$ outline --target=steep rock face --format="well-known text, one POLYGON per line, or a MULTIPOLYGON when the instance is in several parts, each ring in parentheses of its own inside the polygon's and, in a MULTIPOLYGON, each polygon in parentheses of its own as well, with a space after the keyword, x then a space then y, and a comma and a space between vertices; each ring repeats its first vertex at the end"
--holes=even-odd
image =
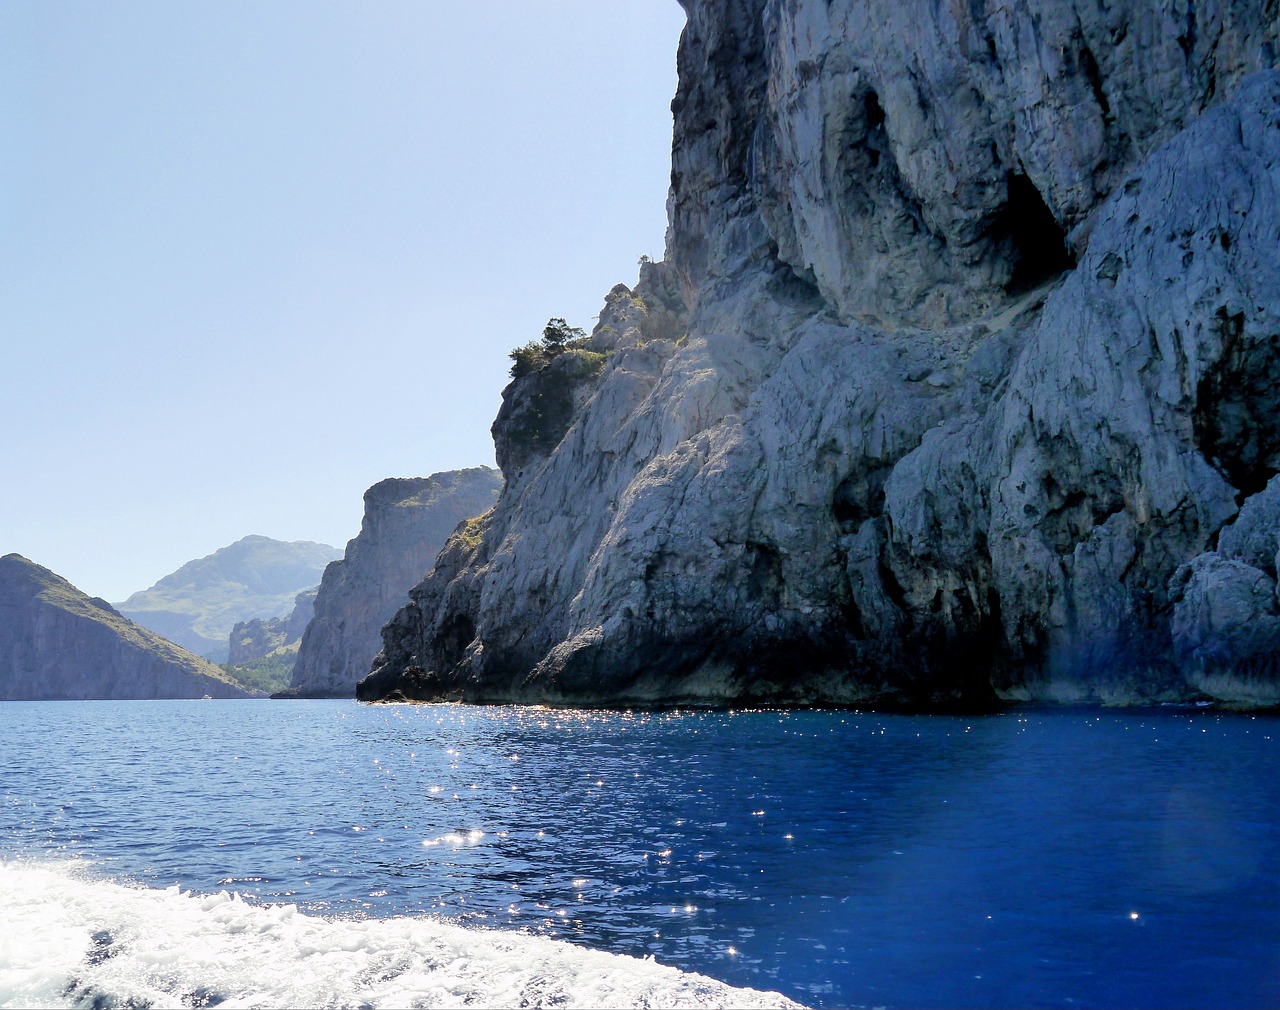
POLYGON ((284 542, 252 534, 205 557, 187 563, 146 590, 135 593, 117 606, 122 614, 191 651, 220 663, 228 657, 228 635, 238 621, 285 616, 293 606, 297 592, 316 586, 326 565, 342 553, 332 546, 305 541, 284 542))
POLYGON ((409 589, 430 572, 435 557, 458 524, 491 510, 502 484, 501 474, 491 468, 479 467, 436 474, 427 478, 387 479, 371 487, 364 496, 365 510, 360 534, 348 543, 344 558, 327 566, 314 607, 314 616, 306 627, 288 694, 300 697, 353 697, 356 682, 367 672, 381 645, 380 629, 406 600, 409 589))
POLYGON ((248 692, 225 679, 220 669, 125 618, 104 601, 86 596, 64 579, 18 555, 0 556, 0 700, 99 700, 248 697, 248 692))
POLYGON ((1001 698, 1120 702, 1215 697, 1247 703, 1260 696, 1186 667, 1198 633, 1262 606, 1267 584, 1183 573, 1280 467, 1280 73, 1272 70, 1280 21, 1274 0, 1175 8, 1148 3, 996 2, 905 7, 877 0, 721 0, 691 3, 680 53, 667 262, 647 266, 635 291, 613 291, 591 345, 610 354, 556 447, 520 460, 480 538, 455 539, 384 636, 384 653, 360 695, 572 702, 715 701, 990 704, 1001 698), (1230 584, 1233 604, 1211 619, 1196 600, 1230 584))
MULTIPOLYGON (((1065 0, 978 0, 972 3, 902 4, 891 0, 794 1, 762 5, 769 129, 756 133, 754 155, 762 165, 751 187, 784 261, 814 281, 841 319, 870 318, 888 327, 916 321, 945 324, 998 306, 1010 281, 1021 285, 1064 265, 1063 233, 1077 253, 1087 245, 1093 212, 1140 161, 1264 63, 1266 46, 1275 43, 1277 12, 1273 2, 1154 3, 1065 0)), ((724 4, 694 4, 692 17, 717 17, 724 4)))
POLYGON ((965 609, 1001 620, 1005 649, 1022 667, 1041 659, 1041 676, 1001 685, 1016 697, 1147 697, 1158 688, 1179 696, 1186 685, 1170 662, 1168 581, 1179 564, 1198 554, 1280 465, 1274 418, 1280 374, 1280 243, 1280 75, 1270 73, 1247 80, 1228 103, 1214 108, 1146 160, 1099 210, 1081 264, 1052 295, 1009 374, 1007 390, 979 423, 938 430, 889 480, 886 512, 892 528, 889 560, 917 625, 947 632, 962 627, 965 609), (971 516, 983 527, 995 599, 981 600, 982 573, 971 564, 934 563, 942 548, 960 552, 952 531, 971 516), (929 470, 954 487, 970 472, 978 478, 972 492, 921 499, 919 491, 938 487, 929 470))

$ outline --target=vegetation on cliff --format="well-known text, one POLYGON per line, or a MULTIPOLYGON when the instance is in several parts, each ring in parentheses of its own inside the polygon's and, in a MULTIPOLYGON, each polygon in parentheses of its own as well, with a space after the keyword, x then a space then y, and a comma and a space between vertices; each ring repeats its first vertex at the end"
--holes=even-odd
POLYGON ((300 640, 295 640, 273 650, 265 655, 235 664, 230 663, 218 664, 227 677, 251 691, 266 694, 273 694, 287 689, 291 681, 299 650, 300 640))

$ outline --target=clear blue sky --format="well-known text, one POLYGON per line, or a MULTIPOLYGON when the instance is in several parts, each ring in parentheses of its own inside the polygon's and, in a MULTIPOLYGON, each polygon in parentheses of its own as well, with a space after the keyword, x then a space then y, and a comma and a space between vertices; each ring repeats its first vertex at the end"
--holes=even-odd
POLYGON ((684 17, 675 0, 549 0, 545 3, 306 2, 60 2, 4 0, 0 15, 0 552, 18 551, 93 594, 117 601, 191 560, 250 533, 342 545, 359 530, 363 490, 378 479, 494 462, 490 435, 513 347, 536 337, 550 315, 589 329, 610 286, 634 282, 638 256, 662 257, 677 39, 684 17))

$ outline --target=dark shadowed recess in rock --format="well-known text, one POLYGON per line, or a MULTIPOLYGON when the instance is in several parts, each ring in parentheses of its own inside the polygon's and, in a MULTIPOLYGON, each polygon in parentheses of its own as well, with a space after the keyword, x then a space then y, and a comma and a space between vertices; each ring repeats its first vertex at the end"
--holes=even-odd
POLYGON ((884 125, 886 117, 877 94, 869 89, 863 100, 867 131, 867 135, 864 147, 872 168, 877 168, 882 157, 888 150, 888 143, 884 125))
POLYGON ((1109 101, 1106 95, 1100 71, 1095 57, 1089 46, 1081 44, 1079 59, 1081 68, 1089 82, 1095 100, 1105 120, 1109 121, 1113 120, 1109 101))
POLYGON ((918 668, 916 690, 920 706, 943 709, 1000 707, 992 683, 1004 677, 1005 656, 999 593, 992 587, 986 590, 985 599, 975 598, 965 591, 936 595, 931 605, 934 612, 947 611, 945 621, 932 628, 920 628, 919 642, 914 646, 918 668))
POLYGON ((442 662, 449 668, 462 663, 467 649, 476 636, 476 626, 466 614, 453 614, 445 621, 440 629, 437 641, 442 662))
POLYGON ((744 564, 746 575, 746 584, 751 598, 761 601, 771 608, 777 608, 782 595, 783 580, 781 555, 774 546, 759 542, 747 542, 744 553, 744 564))
POLYGON ((909 234, 923 234, 929 232, 921 202, 903 179, 892 149, 884 108, 877 93, 869 88, 862 94, 860 104, 855 102, 848 126, 848 144, 841 153, 841 163, 847 180, 840 198, 850 214, 863 217, 879 214, 874 193, 879 190, 894 194, 899 209, 906 217, 903 223, 909 234))
POLYGON ((1224 306, 1216 312, 1215 321, 1220 330, 1224 353, 1199 382, 1194 420, 1196 439, 1203 454, 1239 490, 1238 502, 1261 491, 1280 469, 1280 333, 1261 341, 1244 341, 1245 314, 1231 312, 1224 306))
POLYGON ((814 271, 808 266, 798 269, 783 261, 776 243, 771 241, 768 248, 770 257, 774 265, 774 272, 770 278, 768 290, 781 302, 798 306, 810 306, 815 311, 825 305, 814 271))
POLYGON ((990 235, 996 243, 1007 242, 1014 262, 1013 272, 1006 287, 1008 294, 1018 294, 1028 291, 1055 276, 1074 267, 1075 261, 1068 248, 1065 234, 1038 190, 1025 174, 1010 171, 1007 178, 1007 200, 992 224, 990 235))
POLYGON ((884 506, 884 485, 892 469, 892 464, 879 461, 864 460, 864 465, 856 469, 839 483, 836 489, 831 511, 845 533, 854 532, 863 521, 882 514, 884 506))

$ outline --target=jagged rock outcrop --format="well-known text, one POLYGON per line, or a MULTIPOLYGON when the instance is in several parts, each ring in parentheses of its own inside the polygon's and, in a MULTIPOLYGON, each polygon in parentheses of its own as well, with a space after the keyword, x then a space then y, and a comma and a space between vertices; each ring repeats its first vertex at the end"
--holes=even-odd
POLYGON ((220 663, 228 660, 228 636, 237 622, 285 616, 294 605, 298 592, 316 586, 326 565, 342 555, 337 548, 308 541, 284 542, 252 534, 205 557, 187 563, 146 590, 140 591, 115 606, 127 617, 195 653, 220 663))
POLYGON ((377 483, 364 494, 365 510, 360 533, 348 543, 345 556, 326 567, 314 608, 314 616, 306 628, 287 695, 294 697, 353 697, 356 683, 367 672, 381 645, 381 628, 405 602, 409 589, 430 572, 436 556, 459 524, 490 511, 502 485, 501 473, 489 467, 479 467, 436 474, 428 478, 388 479, 377 483))
POLYGON ((1170 586, 1174 608, 1171 628, 1175 654, 1189 681, 1207 694, 1255 704, 1280 705, 1280 607, 1277 563, 1280 558, 1280 477, 1273 478, 1262 491, 1248 498, 1234 521, 1220 532, 1216 550, 1205 552, 1179 567, 1170 586))
MULTIPOLYGON (((1280 18, 1276 0, 1202 4, 1012 0, 925 6, 878 0, 689 0, 680 56, 666 262, 644 266, 636 290, 614 289, 590 344, 608 360, 574 387, 574 412, 557 444, 503 461, 506 489, 479 537, 455 538, 384 635, 384 651, 359 696, 598 703, 747 701, 989 706, 1008 699, 1122 703, 1212 698, 1249 705, 1274 696, 1274 644, 1255 617, 1275 617, 1274 567, 1256 567, 1270 533, 1239 537, 1264 546, 1232 548, 1231 523, 1273 512, 1250 504, 1280 469, 1280 18), (1223 675, 1240 656, 1252 663, 1246 679, 1223 675)), ((510 385, 494 433, 501 457, 512 417, 537 376, 510 385)))
POLYGON ((250 693, 226 679, 217 667, 123 617, 105 601, 85 595, 61 577, 15 553, 0 557, 0 700, 110 700, 248 697, 250 693))
POLYGON ((318 591, 317 587, 297 594, 293 610, 285 617, 257 618, 234 625, 228 639, 228 664, 234 666, 254 661, 299 643, 314 613, 314 606, 318 591))

